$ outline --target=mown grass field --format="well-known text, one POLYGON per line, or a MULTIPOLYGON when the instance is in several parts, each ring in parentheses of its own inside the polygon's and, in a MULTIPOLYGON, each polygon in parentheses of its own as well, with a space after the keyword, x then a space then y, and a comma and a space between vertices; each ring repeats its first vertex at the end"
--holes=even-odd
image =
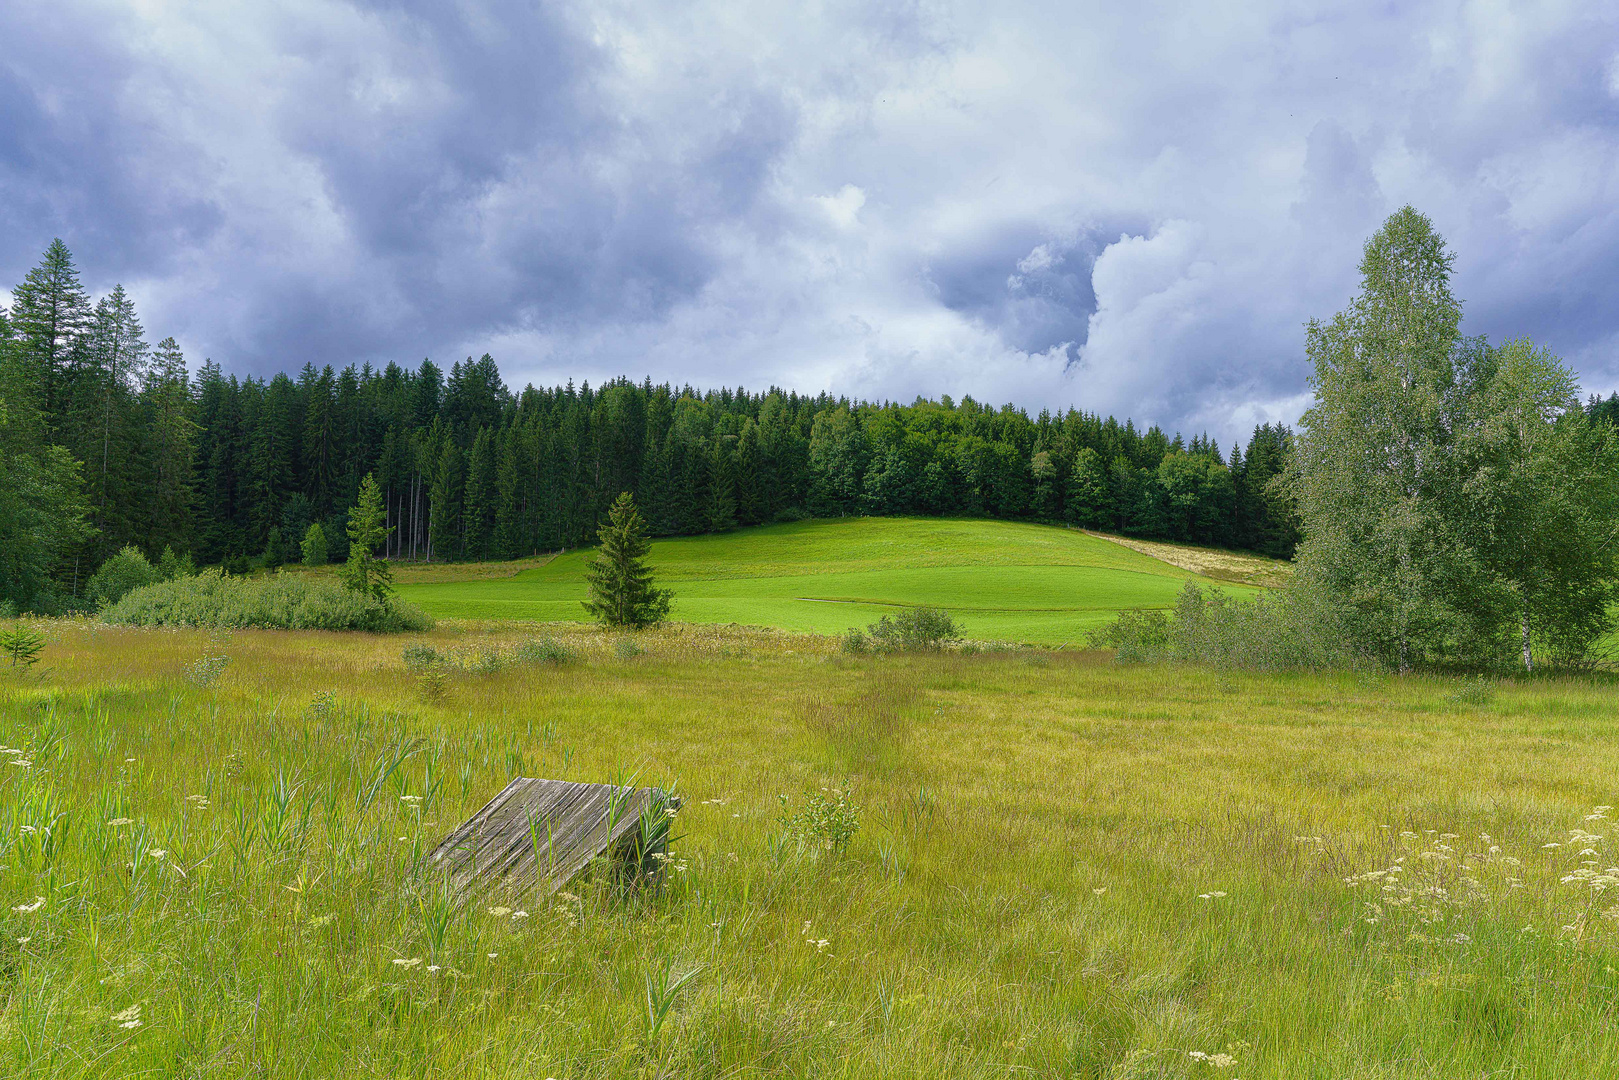
POLYGON ((577 658, 561 666, 510 664, 522 627, 450 627, 422 636, 137 631, 55 622, 39 678, 0 675, 0 987, 0 1073, 17 1076, 374 1077, 1089 1077, 1093 1078, 1608 1077, 1619 1073, 1619 925, 1610 816, 1619 774, 1613 687, 1607 680, 1547 679, 1493 688, 1439 678, 1282 677, 1115 665, 1102 655, 1041 651, 850 658, 815 637, 675 625, 637 638, 638 652, 588 627, 555 632, 577 658), (514 912, 448 909, 420 855, 516 774, 608 781, 623 769, 685 794, 669 888, 626 901, 590 884, 514 912), (779 803, 840 786, 861 806, 859 831, 841 858, 784 832, 779 803), (401 648, 416 641, 467 661, 432 700, 402 665, 401 648), (646 984, 697 970, 653 1033, 646 984), (203 656, 231 658, 211 686, 185 677, 203 656))
MULTIPOLYGON (((650 559, 661 583, 674 591, 673 619, 695 623, 735 623, 830 635, 873 622, 901 605, 948 608, 970 638, 1050 644, 1075 643, 1122 608, 1169 607, 1187 578, 1245 593, 1252 591, 1225 575, 1218 581, 1095 535, 1058 527, 982 520, 860 518, 766 526, 731 533, 655 541, 650 559)), ((584 569, 593 552, 581 549, 506 577, 401 584, 401 595, 437 617, 466 619, 581 620, 585 595, 584 569)), ((1274 567, 1268 560, 1239 556, 1237 560, 1274 567)))

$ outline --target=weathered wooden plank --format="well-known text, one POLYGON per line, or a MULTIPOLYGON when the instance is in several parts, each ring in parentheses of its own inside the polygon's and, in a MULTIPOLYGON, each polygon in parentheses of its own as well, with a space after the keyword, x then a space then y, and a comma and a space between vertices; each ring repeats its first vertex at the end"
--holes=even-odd
POLYGON ((518 777, 434 848, 428 858, 448 872, 454 888, 465 897, 495 893, 546 896, 560 888, 597 856, 633 846, 641 817, 650 806, 674 802, 655 789, 518 777))

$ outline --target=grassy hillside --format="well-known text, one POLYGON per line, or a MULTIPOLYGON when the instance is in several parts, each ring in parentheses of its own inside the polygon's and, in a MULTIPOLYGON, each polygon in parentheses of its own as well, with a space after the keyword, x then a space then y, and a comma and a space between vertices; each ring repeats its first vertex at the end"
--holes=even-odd
MULTIPOLYGON (((674 589, 674 619, 698 623, 738 623, 831 634, 872 622, 895 607, 924 605, 948 608, 972 638, 1056 644, 1075 640, 1122 608, 1168 607, 1188 577, 1245 592, 1243 587, 1201 576, 1164 560, 1094 535, 1058 527, 979 520, 861 518, 767 526, 725 534, 657 541, 650 558, 664 584, 674 589)), ((506 578, 401 584, 401 595, 438 617, 474 619, 578 620, 583 617, 584 565, 593 553, 582 549, 506 578)))
POLYGON ((1590 1078, 1618 1076, 1619 927, 1608 882, 1618 756, 1611 684, 1552 678, 1494 688, 1436 678, 1272 677, 1114 664, 1094 654, 1015 653, 842 658, 825 639, 678 625, 638 637, 639 655, 585 626, 553 632, 577 658, 561 666, 513 664, 522 627, 448 628, 412 639, 302 632, 149 632, 55 622, 39 682, 0 671, 0 923, 0 1072, 41 1077, 807 1077, 1338 1080, 1345 1078, 1590 1078), (591 884, 512 910, 446 907, 419 857, 516 774, 605 781, 623 767, 685 794, 669 890, 626 902, 591 884), (780 814, 835 786, 851 791, 859 824, 846 856, 801 844, 780 814), (469 664, 429 697, 400 661, 408 641, 459 652, 469 664), (647 980, 662 991, 665 972, 696 972, 654 1031, 647 1019, 647 980), (206 655, 221 672, 211 684, 192 665, 206 655))

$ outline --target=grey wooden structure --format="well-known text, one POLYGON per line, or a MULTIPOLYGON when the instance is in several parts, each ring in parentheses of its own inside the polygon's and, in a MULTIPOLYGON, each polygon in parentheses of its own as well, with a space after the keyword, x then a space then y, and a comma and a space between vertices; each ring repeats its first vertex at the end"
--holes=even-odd
MULTIPOLYGON (((641 852, 643 814, 677 808, 679 800, 656 789, 518 777, 431 851, 428 859, 449 873, 454 889, 462 898, 504 896, 512 898, 549 896, 577 875, 597 856, 605 854, 619 862, 643 859, 652 852, 641 852)), ((626 867, 639 874, 642 867, 626 867)))

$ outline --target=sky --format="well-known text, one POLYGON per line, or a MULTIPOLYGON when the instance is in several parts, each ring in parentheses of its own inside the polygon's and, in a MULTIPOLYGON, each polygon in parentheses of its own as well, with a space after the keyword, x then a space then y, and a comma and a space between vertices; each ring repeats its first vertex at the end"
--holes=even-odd
POLYGON ((1608 2, 1305 3, 795 2, 448 0, 389 2, 54 2, 0 4, 0 289, 20 281, 54 236, 66 241, 93 291, 126 285, 149 331, 244 376, 325 364, 450 362, 489 351, 513 387, 626 376, 700 386, 770 386, 907 402, 919 395, 1107 413, 1228 441, 1263 421, 1293 421, 1309 403, 1303 327, 1344 307, 1356 289, 1360 245, 1388 214, 1408 202, 1431 217, 1454 251, 1467 333, 1533 338, 1560 353, 1594 392, 1619 388, 1619 5, 1608 2))

